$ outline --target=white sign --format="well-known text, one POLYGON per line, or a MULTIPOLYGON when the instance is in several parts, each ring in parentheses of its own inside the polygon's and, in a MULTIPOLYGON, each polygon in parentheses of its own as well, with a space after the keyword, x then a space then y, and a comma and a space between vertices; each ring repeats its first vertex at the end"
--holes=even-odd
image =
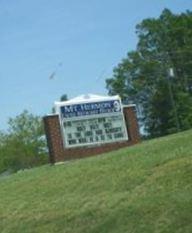
POLYGON ((66 148, 78 147, 83 146, 90 146, 98 144, 108 143, 128 140, 128 137, 123 114, 121 101, 119 97, 115 96, 116 97, 107 97, 110 99, 103 100, 91 101, 80 103, 70 103, 70 101, 63 102, 64 104, 60 104, 59 108, 59 112, 61 124, 62 131, 65 145, 66 148))

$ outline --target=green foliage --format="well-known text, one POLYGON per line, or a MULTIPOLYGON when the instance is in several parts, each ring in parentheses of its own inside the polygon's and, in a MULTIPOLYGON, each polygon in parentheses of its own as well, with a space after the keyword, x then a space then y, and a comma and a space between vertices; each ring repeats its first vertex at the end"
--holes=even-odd
POLYGON ((144 124, 146 132, 153 136, 159 136, 185 129, 192 127, 191 117, 192 113, 191 103, 192 101, 192 75, 191 71, 192 59, 192 12, 188 11, 179 15, 171 13, 169 10, 165 9, 158 19, 146 19, 136 26, 137 34, 139 39, 136 50, 128 53, 127 57, 114 69, 113 77, 105 81, 110 94, 119 94, 122 98, 124 102, 132 101, 138 105, 142 111, 141 120, 144 124), (169 72, 169 68, 173 68, 174 76, 170 77, 169 72))
MULTIPOLYGON (((63 94, 60 98, 60 101, 67 101, 68 99, 68 98, 67 94, 63 94)), ((52 107, 52 111, 51 111, 54 115, 55 113, 55 107, 52 107)))
POLYGON ((60 101, 67 101, 68 99, 68 98, 67 94, 63 94, 60 98, 60 101))
POLYGON ((25 111, 18 116, 14 118, 10 118, 8 123, 9 127, 8 132, 0 134, 0 173, 6 170, 15 171, 21 169, 28 168, 46 163, 47 162, 46 143, 45 141, 43 127, 41 118, 33 115, 26 111, 25 111))
POLYGON ((148 141, 146 141, 142 144, 112 152, 108 154, 66 163, 55 166, 44 166, 37 168, 28 170, 0 179, 0 230, 3 233, 88 233, 191 233, 192 225, 192 187, 191 183, 192 177, 192 146, 191 142, 192 134, 192 130, 148 141))

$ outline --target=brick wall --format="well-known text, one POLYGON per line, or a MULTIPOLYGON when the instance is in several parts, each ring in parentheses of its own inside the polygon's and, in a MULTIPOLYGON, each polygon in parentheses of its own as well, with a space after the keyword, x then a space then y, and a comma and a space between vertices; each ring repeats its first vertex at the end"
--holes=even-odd
POLYGON ((135 106, 128 106, 124 107, 124 115, 126 123, 126 127, 128 132, 128 137, 129 137, 128 141, 119 142, 103 144, 98 146, 85 147, 73 148, 65 148, 63 142, 63 137, 61 131, 59 119, 59 115, 50 115, 46 116, 43 118, 49 153, 50 162, 53 163, 68 160, 80 158, 91 156, 118 149, 124 147, 132 145, 139 142, 140 140, 139 130, 138 123, 136 115, 135 106))

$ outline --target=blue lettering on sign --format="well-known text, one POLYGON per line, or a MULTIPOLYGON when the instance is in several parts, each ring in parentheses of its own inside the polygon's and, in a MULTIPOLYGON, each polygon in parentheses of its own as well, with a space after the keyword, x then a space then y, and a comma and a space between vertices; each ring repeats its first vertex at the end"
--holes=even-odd
POLYGON ((91 103, 77 104, 71 105, 61 106, 61 113, 63 118, 80 117, 82 116, 95 115, 109 113, 121 112, 121 105, 119 100, 114 100, 112 101, 95 102, 91 103))

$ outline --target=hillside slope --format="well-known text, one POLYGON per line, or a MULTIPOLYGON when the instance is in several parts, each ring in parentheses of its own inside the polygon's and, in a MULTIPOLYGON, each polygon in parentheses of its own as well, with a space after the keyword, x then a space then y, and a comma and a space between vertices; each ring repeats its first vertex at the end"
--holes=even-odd
POLYGON ((0 179, 0 233, 53 233, 57 232, 68 233, 158 233, 188 233, 192 232, 192 131, 187 131, 182 133, 144 142, 142 144, 112 152, 107 154, 54 166, 45 166, 25 171, 0 179))

